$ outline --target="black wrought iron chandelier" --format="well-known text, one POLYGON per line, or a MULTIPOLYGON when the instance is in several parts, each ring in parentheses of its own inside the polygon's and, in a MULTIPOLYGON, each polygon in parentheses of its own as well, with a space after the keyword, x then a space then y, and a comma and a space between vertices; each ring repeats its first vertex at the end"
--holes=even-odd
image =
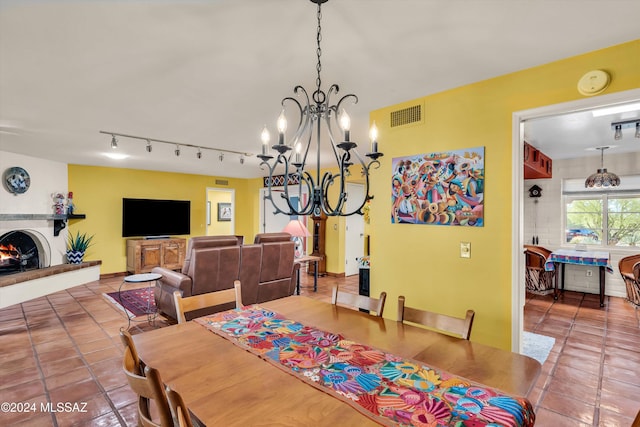
POLYGON ((285 97, 281 103, 283 108, 277 122, 278 134, 278 143, 270 147, 278 153, 275 157, 269 154, 270 135, 266 125, 262 132, 262 154, 257 156, 262 160, 261 167, 266 166, 270 173, 264 185, 269 189, 264 198, 270 200, 277 213, 288 215, 313 215, 320 216, 322 212, 328 216, 349 216, 355 214, 363 215, 363 206, 374 197, 370 193, 369 173, 373 166, 377 169, 380 165, 378 158, 384 155, 377 150, 377 129, 374 123, 370 131, 371 151, 365 155, 368 159, 361 157, 356 149, 357 143, 350 141, 350 119, 343 106, 349 103, 357 104, 358 98, 353 94, 348 94, 339 99, 336 104, 331 104, 331 96, 339 92, 338 84, 333 84, 326 93, 321 89, 321 16, 321 5, 328 0, 309 0, 317 5, 317 69, 316 87, 310 99, 308 92, 300 85, 294 87, 294 93, 303 99, 302 103, 291 97, 285 97), (356 208, 346 212, 347 194, 346 190, 347 178, 350 174, 349 168, 355 164, 360 165, 365 183, 365 195, 356 208), (338 173, 326 172, 320 177, 321 163, 320 155, 321 131, 323 121, 338 169, 338 173), (286 104, 294 104, 299 114, 298 128, 288 144, 285 140, 287 121, 285 115, 286 104), (315 178, 307 170, 308 165, 307 161, 315 136, 316 145, 315 178), (282 187, 282 192, 278 192, 286 202, 287 208, 281 209, 273 199, 273 187, 282 187), (332 124, 341 128, 343 132, 343 141, 337 143, 332 131, 332 124), (331 202, 329 199, 329 193, 335 184, 339 194, 331 202), (284 174, 276 174, 276 169, 281 164, 284 168, 284 174), (306 192, 310 196, 304 201, 299 197, 306 192))

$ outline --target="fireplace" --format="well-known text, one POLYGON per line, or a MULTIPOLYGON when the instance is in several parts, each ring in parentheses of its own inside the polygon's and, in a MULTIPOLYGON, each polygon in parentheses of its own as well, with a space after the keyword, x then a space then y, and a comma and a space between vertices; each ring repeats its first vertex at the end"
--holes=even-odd
POLYGON ((49 267, 50 263, 50 247, 45 237, 37 231, 24 229, 10 231, 0 236, 0 275, 4 275, 42 268, 49 267))

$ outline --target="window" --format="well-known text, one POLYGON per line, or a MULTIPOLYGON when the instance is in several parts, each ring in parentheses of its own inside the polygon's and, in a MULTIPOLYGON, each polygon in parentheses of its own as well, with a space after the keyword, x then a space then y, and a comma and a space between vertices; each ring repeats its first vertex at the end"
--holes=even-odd
POLYGON ((567 179, 563 181, 565 233, 565 242, 573 244, 599 245, 605 247, 629 247, 640 246, 640 175, 621 177, 621 186, 605 191, 584 190, 584 180, 578 179, 567 179))

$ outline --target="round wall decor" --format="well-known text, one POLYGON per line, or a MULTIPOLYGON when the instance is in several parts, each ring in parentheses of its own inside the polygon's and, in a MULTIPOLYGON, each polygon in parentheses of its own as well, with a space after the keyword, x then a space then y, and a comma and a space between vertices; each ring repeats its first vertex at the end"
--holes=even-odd
POLYGON ((592 70, 583 75, 578 82, 577 87, 580 94, 587 96, 592 96, 603 92, 608 86, 610 82, 610 75, 606 71, 600 70, 592 70))
POLYGON ((3 177, 3 181, 6 188, 9 192, 15 194, 15 195, 25 193, 28 189, 30 185, 30 177, 27 171, 20 167, 10 167, 4 171, 3 177))

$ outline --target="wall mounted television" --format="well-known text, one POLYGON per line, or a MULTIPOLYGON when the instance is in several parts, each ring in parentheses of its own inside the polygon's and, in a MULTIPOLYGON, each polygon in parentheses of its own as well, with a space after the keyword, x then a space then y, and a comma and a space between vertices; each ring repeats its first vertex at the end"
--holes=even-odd
POLYGON ((186 235, 190 234, 190 201, 179 200, 142 199, 126 198, 122 198, 122 237, 139 237, 156 238, 167 237, 173 235, 186 235))

